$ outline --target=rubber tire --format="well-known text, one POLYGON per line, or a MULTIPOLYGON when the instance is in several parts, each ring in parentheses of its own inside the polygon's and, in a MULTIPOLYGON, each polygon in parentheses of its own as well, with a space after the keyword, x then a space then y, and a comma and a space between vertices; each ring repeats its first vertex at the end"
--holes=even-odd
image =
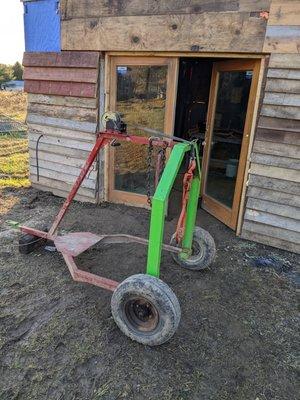
MULTIPOLYGON (((46 239, 43 239, 37 236, 36 236, 29 234, 21 234, 19 238, 19 250, 20 254, 30 254, 30 253, 46 244, 46 239)), ((49 230, 48 226, 44 225, 41 227, 37 229, 39 229, 45 232, 48 232, 49 230)))
POLYGON ((171 339, 178 327, 180 321, 181 313, 180 305, 176 296, 169 286, 159 279, 149 275, 141 274, 137 274, 131 276, 123 281, 119 285, 112 295, 111 304, 112 315, 116 323, 122 332, 131 339, 144 345, 153 346, 161 345, 171 339), (130 297, 136 295, 142 297, 151 302, 155 307, 158 314, 158 324, 154 330, 150 332, 142 332, 132 325, 125 312, 125 304, 130 297))
POLYGON ((19 250, 20 254, 29 254, 35 250, 42 246, 46 243, 46 240, 36 236, 28 234, 22 234, 19 239, 19 250))
MULTIPOLYGON (((202 250, 202 254, 199 255, 199 257, 193 255, 189 258, 185 260, 180 258, 179 253, 172 253, 172 256, 175 262, 184 268, 191 270, 197 271, 207 269, 212 263, 216 255, 216 249, 215 242, 213 238, 210 233, 202 228, 196 226, 194 230, 193 240, 202 250)), ((176 242, 175 233, 171 239, 170 244, 174 246, 178 244, 176 242)))

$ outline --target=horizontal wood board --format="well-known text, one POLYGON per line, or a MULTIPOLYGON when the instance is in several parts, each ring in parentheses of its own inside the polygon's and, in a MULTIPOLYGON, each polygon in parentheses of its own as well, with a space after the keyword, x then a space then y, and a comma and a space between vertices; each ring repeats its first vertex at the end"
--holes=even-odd
POLYGON ((97 68, 99 63, 100 53, 98 52, 72 52, 65 51, 57 53, 41 53, 35 52, 33 53, 25 52, 23 58, 23 67, 53 67, 60 68, 58 67, 75 68, 97 68))
POLYGON ((231 1, 225 0, 216 0, 212 1, 202 0, 188 0, 177 1, 155 0, 131 0, 123 1, 91 0, 80 1, 76 0, 61 0, 61 12, 63 20, 78 18, 101 17, 126 16, 164 15, 175 14, 198 14, 210 12, 239 11, 246 11, 253 12, 268 11, 270 7, 270 0, 235 0, 231 1))
MULTIPOLYGON (((248 180, 247 198, 241 237, 299 253, 300 249, 300 54, 290 54, 272 53, 270 59, 263 101, 253 144, 248 180)), ((285 16, 285 20, 293 20, 293 16, 285 16)), ((274 23, 274 18, 270 18, 270 23, 274 23)))
MULTIPOLYGON (((60 196, 66 197, 79 174, 95 141, 98 122, 98 100, 97 96, 99 68, 99 53, 81 52, 64 52, 59 54, 55 53, 44 54, 24 54, 25 74, 25 90, 29 91, 27 120, 29 131, 30 176, 33 186, 60 196), (37 141, 40 137, 38 151, 39 181, 37 177, 37 160, 36 155, 37 141)), ((83 182, 78 192, 77 200, 95 202, 97 198, 98 165, 95 161, 90 172, 83 182)))
POLYGON ((62 50, 81 50, 86 49, 92 51, 212 51, 250 52, 254 53, 262 51, 265 37, 266 20, 260 17, 259 12, 253 14, 247 11, 216 11, 200 13, 168 13, 164 15, 141 15, 82 17, 69 17, 62 21, 62 50))

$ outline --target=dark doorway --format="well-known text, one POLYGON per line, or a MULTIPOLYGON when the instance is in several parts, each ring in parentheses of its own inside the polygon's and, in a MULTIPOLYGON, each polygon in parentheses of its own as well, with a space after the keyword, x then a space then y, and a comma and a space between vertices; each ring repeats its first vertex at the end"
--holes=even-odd
POLYGON ((185 58, 180 60, 177 98, 175 122, 175 135, 188 140, 198 138, 200 154, 202 157, 202 148, 201 144, 205 137, 206 125, 206 119, 208 107, 213 61, 208 59, 185 58))
MULTIPOLYGON (((181 58, 179 66, 178 83, 175 122, 174 135, 187 140, 198 139, 200 157, 202 158, 203 154, 203 148, 202 144, 205 140, 206 124, 211 80, 213 64, 213 60, 202 58, 181 58)), ((174 185, 170 198, 168 216, 171 218, 177 216, 180 212, 182 192, 182 180, 187 167, 188 159, 184 160, 174 185)))
MULTIPOLYGON (((249 141, 254 100, 256 93, 259 64, 257 60, 186 58, 180 60, 174 135, 189 140, 197 139, 202 163, 202 186, 201 191, 202 207, 230 227, 236 230, 244 174, 249 141)), ((182 175, 177 179, 172 196, 174 203, 171 208, 178 208, 178 200, 180 203, 180 192, 182 185, 182 175)), ((180 171, 184 174, 188 160, 184 161, 180 171)))

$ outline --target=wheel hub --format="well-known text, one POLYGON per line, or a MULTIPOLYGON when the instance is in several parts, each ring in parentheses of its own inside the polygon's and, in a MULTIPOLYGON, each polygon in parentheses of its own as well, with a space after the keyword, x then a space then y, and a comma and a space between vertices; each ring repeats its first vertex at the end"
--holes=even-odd
POLYGON ((158 317, 158 313, 154 305, 150 301, 146 299, 141 297, 137 297, 129 300, 125 306, 125 314, 127 319, 134 328, 140 331, 147 332, 151 332, 157 327, 159 318, 158 317))

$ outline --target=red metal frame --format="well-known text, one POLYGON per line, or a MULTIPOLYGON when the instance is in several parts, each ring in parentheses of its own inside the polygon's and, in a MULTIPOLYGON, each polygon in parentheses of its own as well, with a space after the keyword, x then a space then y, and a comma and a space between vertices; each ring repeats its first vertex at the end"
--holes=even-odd
MULTIPOLYGON (((129 235, 95 235, 89 232, 78 232, 60 236, 56 234, 58 227, 65 215, 80 186, 88 173, 97 155, 101 148, 115 140, 120 141, 125 141, 147 146, 150 140, 146 137, 125 134, 111 130, 112 131, 99 132, 97 137, 96 142, 70 192, 56 217, 48 233, 47 232, 24 226, 19 227, 22 232, 44 239, 53 241, 58 251, 60 251, 69 269, 71 275, 74 280, 91 284, 109 290, 114 291, 119 283, 117 282, 79 269, 76 264, 74 258, 98 242, 107 243, 114 243, 135 242, 147 245, 149 240, 129 235)), ((151 141, 154 146, 168 147, 172 148, 175 144, 172 140, 168 141, 155 138, 151 141)), ((180 253, 181 249, 170 245, 162 245, 163 249, 176 253, 180 253)))

